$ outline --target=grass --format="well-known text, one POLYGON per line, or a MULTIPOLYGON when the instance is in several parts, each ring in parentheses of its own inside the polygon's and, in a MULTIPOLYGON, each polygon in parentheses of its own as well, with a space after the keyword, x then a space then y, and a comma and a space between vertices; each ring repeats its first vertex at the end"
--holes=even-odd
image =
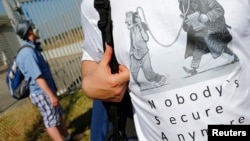
MULTIPOLYGON (((29 99, 25 99, 25 103, 10 110, 0 115, 0 141, 51 141, 45 130, 41 117, 36 107, 33 106, 29 99)), ((82 134, 83 136, 80 141, 89 141, 91 112, 92 101, 85 96, 81 90, 71 94, 60 97, 60 101, 63 107, 64 111, 64 118, 68 127, 68 131, 74 135, 82 134)))

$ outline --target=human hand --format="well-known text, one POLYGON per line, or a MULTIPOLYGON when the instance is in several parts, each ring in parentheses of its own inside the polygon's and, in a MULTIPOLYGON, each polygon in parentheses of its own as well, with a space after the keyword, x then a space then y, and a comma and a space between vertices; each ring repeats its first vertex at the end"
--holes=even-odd
POLYGON ((184 20, 185 23, 188 28, 192 26, 192 20, 191 20, 187 18, 187 19, 184 20))
POLYGON ((200 15, 198 20, 202 23, 207 23, 205 22, 209 21, 209 19, 207 15, 206 14, 202 14, 200 15))
POLYGON ((112 56, 113 50, 109 45, 106 45, 106 49, 103 57, 101 61, 96 65, 95 69, 87 74, 83 77, 82 86, 83 89, 86 95, 91 98, 96 99, 113 102, 119 102, 121 101, 123 97, 128 84, 129 78, 129 71, 125 66, 121 65, 119 65, 119 69, 118 73, 112 74, 111 71, 109 64, 112 56))
POLYGON ((50 96, 49 98, 51 103, 53 107, 55 107, 59 105, 59 99, 55 96, 50 96))

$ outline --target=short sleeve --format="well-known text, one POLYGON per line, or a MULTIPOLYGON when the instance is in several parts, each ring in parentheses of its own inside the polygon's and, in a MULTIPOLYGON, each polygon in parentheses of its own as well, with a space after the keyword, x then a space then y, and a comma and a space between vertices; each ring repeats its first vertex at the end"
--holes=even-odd
POLYGON ((89 60, 100 61, 103 55, 103 49, 102 44, 101 33, 98 27, 97 28, 97 23, 99 19, 99 16, 96 10, 94 9, 92 0, 83 0, 81 4, 81 20, 83 29, 84 39, 82 47, 83 54, 82 58, 82 62, 84 60, 89 60))
POLYGON ((35 80, 42 74, 39 66, 39 61, 36 54, 34 49, 29 48, 26 48, 22 49, 19 53, 17 57, 17 64, 20 65, 19 67, 26 77, 26 79, 31 77, 34 81, 35 80))

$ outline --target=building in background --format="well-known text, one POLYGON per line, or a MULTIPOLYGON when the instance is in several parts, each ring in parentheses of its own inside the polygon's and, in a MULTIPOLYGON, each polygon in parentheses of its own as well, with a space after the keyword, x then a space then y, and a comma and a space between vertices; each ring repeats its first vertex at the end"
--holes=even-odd
POLYGON ((19 41, 15 33, 11 24, 11 20, 9 19, 7 15, 0 15, 0 72, 2 72, 6 70, 8 64, 13 58, 13 57, 18 49, 19 45, 19 41))
POLYGON ((12 59, 11 56, 15 56, 14 55, 17 50, 19 46, 19 42, 16 35, 10 22, 10 20, 7 15, 0 15, 0 66, 7 65, 8 61, 12 59))

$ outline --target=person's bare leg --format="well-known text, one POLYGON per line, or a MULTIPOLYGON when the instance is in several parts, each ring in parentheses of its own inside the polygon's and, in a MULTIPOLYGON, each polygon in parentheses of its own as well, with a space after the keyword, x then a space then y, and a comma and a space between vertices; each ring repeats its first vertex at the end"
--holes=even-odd
POLYGON ((51 128, 47 128, 46 130, 49 135, 53 141, 64 141, 64 139, 61 135, 57 127, 49 127, 51 128))

